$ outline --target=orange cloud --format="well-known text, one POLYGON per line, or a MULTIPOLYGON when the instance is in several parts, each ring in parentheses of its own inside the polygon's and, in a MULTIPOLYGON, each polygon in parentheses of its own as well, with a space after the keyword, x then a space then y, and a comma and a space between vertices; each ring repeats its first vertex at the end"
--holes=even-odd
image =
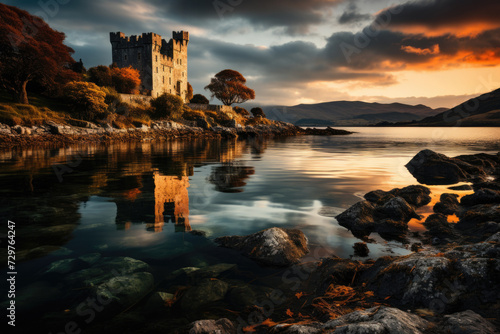
POLYGON ((402 25, 393 25, 389 27, 390 30, 415 35, 421 34, 427 37, 437 37, 447 35, 456 36, 454 37, 461 38, 467 37, 474 38, 486 31, 500 28, 500 20, 498 23, 484 22, 469 23, 457 25, 447 25, 438 27, 414 24, 402 25))
POLYGON ((438 44, 436 44, 431 48, 426 48, 424 49, 418 48, 411 46, 402 46, 401 49, 406 52, 408 53, 412 53, 420 55, 433 55, 438 54, 440 53, 440 49, 438 44))

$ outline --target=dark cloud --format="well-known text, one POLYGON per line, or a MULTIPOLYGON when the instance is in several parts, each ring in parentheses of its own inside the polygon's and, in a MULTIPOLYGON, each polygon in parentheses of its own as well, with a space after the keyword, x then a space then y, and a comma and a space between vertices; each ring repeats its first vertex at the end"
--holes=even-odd
POLYGON ((346 10, 343 13, 339 18, 338 21, 341 24, 350 24, 365 21, 371 18, 371 15, 367 14, 362 14, 355 3, 350 3, 346 10))
POLYGON ((319 24, 330 19, 330 10, 345 0, 311 0, 307 1, 301 0, 217 0, 213 1, 201 0, 174 0, 164 5, 164 2, 159 0, 148 0, 152 3, 161 4, 169 14, 184 21, 195 23, 201 21, 213 21, 211 22, 240 19, 256 27, 265 29, 270 28, 283 28, 289 34, 303 33, 307 32, 310 26, 319 24))
POLYGON ((379 17, 391 16, 390 26, 397 27, 426 27, 435 29, 443 27, 465 27, 469 25, 482 24, 490 24, 494 26, 500 26, 500 21, 499 17, 500 9, 500 1, 496 0, 423 0, 419 1, 412 1, 390 8, 379 13, 379 17), (391 15, 397 11, 398 15, 391 15))

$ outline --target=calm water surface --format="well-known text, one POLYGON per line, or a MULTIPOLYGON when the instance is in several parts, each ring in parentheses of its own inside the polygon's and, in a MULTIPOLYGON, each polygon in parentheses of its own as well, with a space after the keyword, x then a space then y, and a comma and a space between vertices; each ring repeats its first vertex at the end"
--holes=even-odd
MULTIPOLYGON (((500 149, 500 131, 496 128, 351 128, 355 135, 335 137, 301 137, 276 140, 161 142, 101 145, 77 145, 69 148, 29 149, 0 152, 0 217, 4 223, 9 219, 16 222, 19 282, 19 303, 25 299, 36 304, 38 295, 45 287, 33 288, 33 278, 45 266, 53 261, 97 252, 105 256, 127 256, 145 261, 164 274, 183 267, 194 266, 201 267, 222 262, 252 264, 233 253, 216 247, 212 240, 218 236, 250 234, 272 226, 300 228, 308 237, 312 248, 321 248, 325 253, 345 257, 353 256, 352 244, 359 241, 333 219, 318 213, 324 205, 339 213, 358 201, 366 192, 377 189, 388 190, 417 183, 404 166, 419 151, 426 148, 451 156, 483 152, 496 154, 500 149), (206 237, 187 233, 194 230, 205 233, 206 237)), ((371 257, 410 253, 404 245, 393 241, 387 242, 375 236, 377 243, 369 245, 371 257)), ((436 198, 447 187, 431 187, 436 198)), ((410 226, 415 230, 422 230, 421 223, 414 221, 410 226)), ((431 212, 431 207, 421 209, 422 214, 431 212)), ((40 308, 46 299, 40 298, 40 308)), ((6 247, 3 238, 0 246, 6 247)))

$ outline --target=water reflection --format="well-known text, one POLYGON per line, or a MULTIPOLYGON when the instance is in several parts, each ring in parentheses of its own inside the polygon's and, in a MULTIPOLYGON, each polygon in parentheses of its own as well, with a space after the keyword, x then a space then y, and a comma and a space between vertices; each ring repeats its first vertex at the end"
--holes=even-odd
POLYGON ((116 205, 115 222, 118 230, 128 230, 135 224, 144 224, 147 231, 162 232, 166 224, 172 223, 174 232, 191 231, 189 216, 190 202, 189 197, 190 179, 194 174, 195 168, 212 167, 217 178, 209 180, 218 192, 237 187, 241 192, 245 184, 243 180, 253 173, 253 167, 234 167, 231 162, 254 149, 255 145, 251 142, 194 140, 152 143, 123 143, 108 145, 77 145, 72 147, 43 150, 29 149, 0 152, 0 181, 2 185, 0 204, 0 218, 14 220, 19 228, 18 235, 23 241, 18 250, 20 260, 42 256, 63 246, 70 240, 81 219, 80 203, 88 203, 105 198, 116 205), (223 163, 222 170, 217 164, 223 163))

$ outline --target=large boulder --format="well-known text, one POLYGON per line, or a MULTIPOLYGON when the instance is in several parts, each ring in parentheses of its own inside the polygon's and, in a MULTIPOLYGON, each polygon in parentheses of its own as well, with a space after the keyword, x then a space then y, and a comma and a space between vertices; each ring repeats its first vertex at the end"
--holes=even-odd
POLYGON ((406 166, 410 173, 422 184, 435 185, 442 185, 455 184, 460 182, 475 181, 484 177, 489 173, 493 173, 499 159, 495 156, 483 155, 467 156, 463 156, 452 158, 443 155, 430 150, 423 150, 416 155, 406 166))
MULTIPOLYGON (((386 239, 400 239, 405 235, 408 229, 407 223, 413 218, 419 219, 420 217, 414 210, 414 208, 410 205, 401 197, 390 197, 384 204, 380 205, 375 204, 367 200, 356 203, 348 209, 336 217, 340 225, 349 229, 356 236, 362 238, 368 236, 371 232, 376 232, 386 239)), ((371 198, 375 198, 375 194, 367 197, 371 198)), ((377 203, 381 203, 379 200, 377 203)))
POLYGON ((409 204, 418 208, 419 207, 426 205, 431 202, 431 190, 425 186, 419 185, 414 185, 399 189, 395 189, 391 190, 391 193, 399 197, 403 198, 409 204))
POLYGON ((341 226, 345 227, 354 232, 360 232, 367 231, 367 235, 368 233, 374 230, 375 224, 374 218, 375 210, 375 205, 368 201, 362 201, 355 204, 345 211, 336 217, 337 220, 341 226))
POLYGON ((420 219, 420 216, 415 212, 413 207, 406 202, 402 197, 396 197, 391 199, 386 203, 382 206, 377 207, 375 211, 376 217, 380 219, 390 219, 396 221, 401 221, 407 223, 413 218, 420 219))
POLYGON ((223 318, 218 320, 199 320, 194 322, 190 325, 189 334, 214 334, 218 333, 223 334, 236 334, 236 329, 234 325, 231 321, 226 318, 223 318))
POLYGON ((308 245, 308 241, 305 235, 300 230, 294 229, 284 229, 275 227, 246 236, 228 236, 215 239, 215 242, 219 244, 223 247, 239 250, 246 256, 266 265, 283 266, 289 266, 296 263, 309 252, 308 245))
POLYGON ((334 329, 334 334, 420 334, 425 332, 429 326, 428 322, 416 315, 405 312, 398 309, 386 307, 375 307, 369 309, 353 312, 336 319, 328 322, 323 325, 323 329, 334 329))
POLYGON ((485 319, 478 314, 470 310, 468 310, 463 312, 451 314, 444 317, 444 321, 442 325, 443 330, 447 333, 454 334, 493 334, 498 333, 493 325, 485 319))
POLYGON ((497 297, 500 293, 500 288, 496 282, 500 276, 500 244, 494 236, 489 241, 463 246, 457 246, 444 253, 424 251, 406 256, 393 259, 381 258, 361 275, 361 281, 366 282, 369 290, 374 291, 377 296, 381 298, 391 297, 390 299, 396 306, 429 308, 440 313, 453 310, 462 311, 473 309, 486 314, 488 309, 485 305, 498 303, 497 297))

